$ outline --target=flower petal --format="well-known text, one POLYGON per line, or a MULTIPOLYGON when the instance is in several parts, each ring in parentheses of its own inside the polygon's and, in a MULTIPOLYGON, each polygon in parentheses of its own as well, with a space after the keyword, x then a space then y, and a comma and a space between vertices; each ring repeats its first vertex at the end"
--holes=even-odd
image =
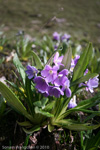
POLYGON ((71 91, 68 87, 65 91, 67 97, 71 97, 71 91))

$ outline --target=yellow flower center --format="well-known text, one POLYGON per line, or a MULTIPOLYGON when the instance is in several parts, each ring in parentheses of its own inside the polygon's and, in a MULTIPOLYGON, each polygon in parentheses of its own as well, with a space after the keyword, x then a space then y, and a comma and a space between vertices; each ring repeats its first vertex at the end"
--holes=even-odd
POLYGON ((49 73, 52 74, 54 72, 51 70, 49 70, 49 73))
POLYGON ((36 71, 33 71, 33 74, 36 74, 36 71))
POLYGON ((65 89, 67 89, 67 85, 65 85, 65 89))

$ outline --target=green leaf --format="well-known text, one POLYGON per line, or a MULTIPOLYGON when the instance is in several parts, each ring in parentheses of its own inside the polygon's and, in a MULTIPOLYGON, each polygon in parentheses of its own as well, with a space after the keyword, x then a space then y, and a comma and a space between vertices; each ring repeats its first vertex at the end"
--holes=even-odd
POLYGON ((64 111, 63 107, 64 103, 63 105, 63 99, 58 99, 55 101, 55 105, 53 106, 52 113, 54 114, 54 118, 51 119, 56 120, 58 117, 62 112, 63 111, 64 111))
POLYGON ((99 103, 100 103, 100 92, 98 93, 93 97, 89 99, 81 101, 82 102, 79 102, 78 106, 74 107, 77 109, 86 109, 96 105, 99 103))
POLYGON ((24 132, 27 134, 32 134, 33 132, 41 130, 40 129, 40 125, 36 125, 38 126, 35 126, 32 128, 28 130, 28 129, 23 128, 24 132))
POLYGON ((49 124, 48 127, 48 131, 51 132, 53 131, 54 128, 55 127, 49 124))
POLYGON ((28 146, 30 135, 28 135, 25 139, 23 146, 24 148, 26 145, 26 149, 25 147, 23 150, 27 149, 27 144, 28 146))
POLYGON ((63 65, 64 63, 64 68, 62 65, 61 70, 65 68, 68 69, 69 69, 71 65, 72 55, 72 51, 71 47, 69 48, 68 49, 66 53, 65 52, 62 62, 63 65))
POLYGON ((42 110, 37 107, 35 107, 35 113, 37 113, 38 115, 38 113, 48 117, 53 117, 54 115, 48 112, 46 112, 42 110))
POLYGON ((29 121, 19 122, 17 120, 18 125, 25 127, 32 127, 33 126, 29 121))
POLYGON ((42 105, 41 101, 37 101, 32 104, 37 107, 42 107, 42 105))
POLYGON ((0 118, 2 116, 5 110, 6 106, 4 100, 4 99, 1 95, 0 97, 0 118))
POLYGON ((48 98, 44 97, 42 100, 41 98, 42 108, 44 108, 48 101, 48 98))
POLYGON ((96 114, 97 115, 100 115, 100 111, 95 111, 84 109, 77 109, 76 107, 68 110, 60 116, 59 115, 59 119, 62 119, 66 117, 71 113, 75 112, 79 112, 79 111, 87 113, 93 113, 91 114, 94 115, 94 116, 91 117, 93 118, 96 114))
POLYGON ((19 89, 17 85, 12 82, 11 82, 7 80, 5 81, 8 83, 19 92, 24 96, 24 93, 19 89))
POLYGON ((42 69, 43 66, 41 61, 37 54, 33 51, 32 50, 31 54, 35 62, 35 64, 38 69, 42 69))
POLYGON ((38 107, 45 108, 45 104, 48 102, 48 98, 44 98, 42 99, 40 100, 42 101, 37 101, 33 103, 33 105, 38 107))
POLYGON ((88 47, 84 50, 82 56, 81 54, 80 58, 77 63, 74 69, 73 74, 72 81, 76 81, 74 80, 78 79, 83 76, 85 70, 90 61, 92 54, 92 48, 93 50, 91 42, 88 47))
POLYGON ((44 109, 45 111, 49 111, 52 110, 53 106, 54 108, 55 102, 56 101, 51 101, 53 102, 50 102, 46 105, 44 109))
POLYGON ((20 74, 24 84, 25 84, 25 78, 26 74, 25 73, 24 68, 17 55, 18 54, 15 54, 13 60, 13 62, 17 69, 20 74))
POLYGON ((84 122, 88 122, 87 121, 94 118, 97 114, 93 114, 89 115, 85 118, 84 122))
POLYGON ((53 59, 55 54, 58 50, 55 50, 50 57, 45 66, 47 65, 51 65, 49 64, 51 63, 53 59))
POLYGON ((23 115, 31 121, 33 121, 33 117, 29 114, 24 106, 18 98, 11 90, 11 89, 6 86, 6 85, 1 82, 0 83, 0 91, 3 96, 12 108, 15 109, 15 110, 23 115))
POLYGON ((33 114, 33 91, 31 89, 31 80, 28 79, 28 77, 26 77, 25 84, 25 89, 26 91, 25 92, 27 96, 26 100, 29 110, 30 108, 30 113, 33 114))
POLYGON ((86 147, 85 150, 93 150, 91 149, 96 150, 98 149, 98 146, 100 146, 100 131, 99 131, 96 136, 93 136, 88 139, 86 143, 86 147))
POLYGON ((100 103, 100 93, 97 94, 93 97, 89 99, 81 101, 76 107, 68 110, 59 116, 59 119, 62 119, 69 115, 70 113, 78 111, 82 111, 88 113, 92 113, 98 115, 100 114, 100 111, 95 111, 87 110, 87 109, 96 105, 99 103, 100 103))
POLYGON ((60 127, 66 128, 70 130, 79 131, 91 130, 96 129, 99 127, 100 127, 100 123, 99 125, 91 125, 88 123, 83 124, 79 122, 74 121, 70 119, 64 119, 60 120, 56 122, 53 123, 53 125, 56 125, 60 127))

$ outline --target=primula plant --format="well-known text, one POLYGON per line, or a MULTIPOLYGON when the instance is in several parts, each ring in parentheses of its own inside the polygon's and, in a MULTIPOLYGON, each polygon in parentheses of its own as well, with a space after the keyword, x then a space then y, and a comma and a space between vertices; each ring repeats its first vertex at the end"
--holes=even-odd
POLYGON ((59 49, 54 51, 52 55, 46 63, 47 64, 43 64, 38 56, 33 51, 33 57, 35 62, 35 66, 29 64, 25 69, 19 60, 17 54, 15 54, 13 61, 22 79, 22 83, 19 79, 17 85, 9 81, 7 81, 16 91, 12 91, 11 89, 1 82, 0 83, 0 91, 3 96, 9 105, 16 111, 20 114, 24 116, 24 118, 22 118, 23 122, 19 122, 17 119, 17 123, 22 126, 24 131, 27 133, 32 133, 36 131, 40 130, 41 127, 48 126, 48 131, 52 132, 54 128, 66 128, 72 130, 80 131, 99 128, 100 124, 94 124, 91 120, 91 114, 97 115, 100 115, 100 111, 93 111, 89 109, 93 106, 97 105, 100 101, 100 93, 97 93, 96 96, 86 100, 77 101, 77 95, 81 90, 85 90, 88 92, 93 92, 94 88, 98 87, 99 81, 98 74, 94 73, 90 73, 88 69, 88 64, 89 64, 93 49, 90 43, 80 56, 76 56, 72 60, 72 51, 70 47, 65 51, 59 49), (86 115, 82 121, 79 116, 79 112, 84 112, 86 115), (74 112, 75 118, 71 117, 74 112))

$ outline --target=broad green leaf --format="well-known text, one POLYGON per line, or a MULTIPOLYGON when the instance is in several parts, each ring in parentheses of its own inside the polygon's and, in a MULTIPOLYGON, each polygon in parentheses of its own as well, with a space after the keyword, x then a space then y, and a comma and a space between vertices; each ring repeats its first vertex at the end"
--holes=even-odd
POLYGON ((38 108, 39 107, 35 107, 35 113, 38 114, 38 113, 48 117, 53 117, 54 115, 50 113, 38 108))
POLYGON ((4 103, 4 99, 1 95, 0 98, 0 118, 2 116, 5 110, 6 106, 5 101, 4 103))
POLYGON ((88 74, 84 76, 83 76, 80 78, 71 83, 70 87, 71 86, 73 86, 73 85, 81 83, 87 81, 91 78, 93 78, 99 74, 93 73, 92 74, 88 74))
POLYGON ((51 101, 53 102, 50 102, 46 105, 44 109, 45 111, 49 111, 52 110, 53 106, 54 108, 55 102, 56 101, 51 101))
POLYGON ((32 50, 31 54, 35 62, 35 64, 38 69, 42 69, 43 66, 41 61, 37 54, 33 51, 32 50))
POLYGON ((41 99, 42 107, 44 108, 48 101, 48 98, 44 97, 45 98, 41 99))
POLYGON ((62 107, 59 113, 58 118, 61 116, 63 116, 61 115, 65 113, 68 106, 68 104, 71 98, 66 98, 64 102, 64 104, 62 103, 63 104, 62 107))
POLYGON ((40 125, 35 126, 33 128, 29 129, 27 129, 23 128, 24 132, 28 134, 32 134, 33 132, 41 130, 40 129, 40 125))
POLYGON ((84 120, 84 122, 88 122, 87 121, 94 118, 97 114, 90 114, 92 115, 88 115, 84 120))
POLYGON ((98 146, 100 146, 100 131, 99 131, 96 136, 92 135, 93 136, 88 139, 85 140, 87 140, 86 143, 85 150, 93 150, 91 149, 96 150, 98 149, 98 146))
POLYGON ((21 91, 19 87, 18 89, 18 86, 14 83, 7 80, 5 81, 8 83, 19 92, 24 96, 24 92, 23 94, 22 89, 21 91))
POLYGON ((77 109, 86 109, 96 105, 99 103, 100 103, 100 92, 98 93, 93 97, 89 99, 81 101, 82 102, 79 102, 78 106, 74 107, 77 109))
POLYGON ((23 58, 27 58, 27 60, 30 56, 31 58, 32 46, 33 43, 29 41, 28 40, 24 49, 23 53, 21 57, 23 58))
POLYGON ((33 103, 33 105, 38 107, 45 108, 45 104, 48 102, 48 98, 44 98, 40 101, 37 101, 33 103))
POLYGON ((29 142, 30 135, 28 135, 25 139, 23 146, 25 148, 22 150, 26 150, 27 148, 27 146, 29 142), (26 145, 26 149, 25 147, 26 145))
POLYGON ((53 131, 54 128, 55 127, 49 124, 48 127, 48 131, 51 132, 53 131))
POLYGON ((98 150, 99 147, 100 149, 100 147, 92 146, 94 147, 92 147, 86 150, 98 150))
POLYGON ((50 62, 51 64, 54 57, 55 53, 59 50, 55 50, 50 57, 46 64, 46 65, 50 65, 50 62))
POLYGON ((13 62, 17 69, 20 74, 24 84, 25 84, 25 73, 24 68, 17 55, 18 54, 15 54, 13 60, 13 62))
POLYGON ((29 121, 19 122, 17 120, 18 125, 25 127, 32 127, 33 126, 29 121))
POLYGON ((37 101, 32 104, 37 107, 42 107, 42 105, 41 101, 37 101))
POLYGON ((64 119, 60 120, 58 122, 54 122, 53 125, 57 125, 59 127, 68 128, 66 129, 77 131, 82 131, 89 130, 98 129, 96 128, 100 127, 100 123, 99 125, 90 125, 89 123, 85 123, 83 124, 79 122, 74 121, 70 119, 64 119))
POLYGON ((31 121, 33 121, 33 117, 29 114, 24 106, 18 98, 11 90, 11 89, 6 86, 6 85, 1 82, 0 83, 0 91, 3 96, 12 108, 14 109, 23 115, 31 121))
POLYGON ((52 114, 54 114, 54 118, 53 116, 52 120, 56 120, 60 114, 61 114, 63 110, 63 104, 64 106, 63 101, 63 99, 56 99, 55 104, 52 110, 52 114))
POLYGON ((72 51, 71 47, 69 48, 68 49, 66 53, 65 52, 62 62, 63 65, 64 63, 64 67, 62 66, 61 65, 61 69, 65 68, 68 69, 70 68, 71 64, 72 55, 72 51))
POLYGON ((84 72, 86 68, 89 63, 92 56, 92 44, 90 43, 88 47, 84 50, 82 56, 81 54, 80 58, 77 63, 74 69, 73 74, 72 81, 76 81, 74 80, 78 79, 83 76, 84 72))
POLYGON ((65 41, 64 43, 63 41, 62 46, 63 47, 61 52, 64 56, 65 55, 68 49, 68 46, 65 41))
POLYGON ((26 91, 25 92, 27 96, 26 100, 29 110, 30 108, 30 113, 33 114, 33 91, 31 89, 31 80, 28 79, 28 77, 26 77, 25 84, 25 89, 26 91))
POLYGON ((92 60, 91 61, 90 65, 91 71, 92 73, 97 72, 98 63, 96 55, 94 53, 94 57, 90 59, 92 60))
MULTIPOLYGON (((95 111, 83 109, 77 109, 76 107, 68 110, 60 116, 59 115, 58 119, 62 119, 66 117, 71 113, 75 112, 79 112, 79 111, 87 113, 93 113, 91 114, 95 116, 96 115, 100 115, 100 111, 95 111)), ((93 116, 92 115, 92 117, 93 117, 93 116)))

